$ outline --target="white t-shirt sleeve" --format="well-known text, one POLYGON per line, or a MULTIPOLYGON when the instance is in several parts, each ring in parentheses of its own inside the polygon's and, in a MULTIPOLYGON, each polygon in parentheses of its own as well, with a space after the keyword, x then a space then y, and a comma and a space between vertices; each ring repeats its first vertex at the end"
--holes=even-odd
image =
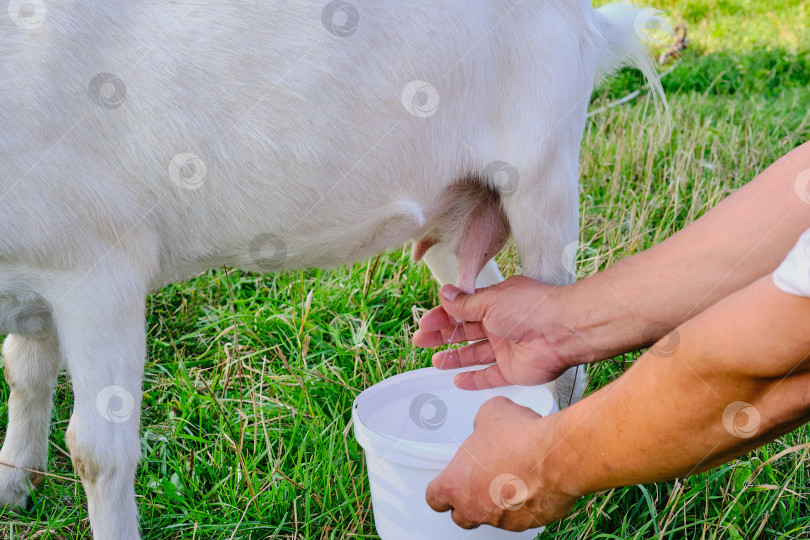
POLYGON ((773 280, 776 286, 787 293, 801 296, 810 297, 810 228, 800 236, 796 244, 773 274, 773 280))

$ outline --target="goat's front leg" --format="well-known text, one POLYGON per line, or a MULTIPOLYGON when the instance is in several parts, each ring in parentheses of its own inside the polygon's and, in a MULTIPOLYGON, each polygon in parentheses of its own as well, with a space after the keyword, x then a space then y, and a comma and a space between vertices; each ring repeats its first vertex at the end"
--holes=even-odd
POLYGON ((144 304, 145 290, 132 290, 131 283, 119 275, 113 278, 91 280, 92 286, 77 287, 67 296, 54 303, 54 314, 59 332, 60 344, 71 377, 74 396, 74 408, 65 437, 74 467, 86 491, 91 526, 95 540, 137 540, 139 536, 134 490, 135 471, 141 452, 139 434, 142 377, 145 357, 145 319, 144 304))
POLYGON ((46 333, 39 336, 12 334, 7 337, 3 345, 4 373, 10 388, 8 407, 8 426, 0 455, 0 507, 7 505, 24 508, 27 504, 31 487, 36 487, 43 477, 34 471, 44 471, 47 465, 48 451, 48 436, 52 404, 52 397, 61 363, 57 339, 48 314, 46 333))
MULTIPOLYGON (((546 152, 543 162, 508 169, 511 175, 502 192, 502 201, 521 260, 521 273, 548 284, 560 286, 572 283, 575 279, 573 268, 575 257, 579 226, 578 197, 578 147, 570 149, 558 149, 553 152, 546 152)), ((584 392, 587 380, 583 365, 568 370, 555 381, 549 385, 562 408, 579 400, 584 392)))

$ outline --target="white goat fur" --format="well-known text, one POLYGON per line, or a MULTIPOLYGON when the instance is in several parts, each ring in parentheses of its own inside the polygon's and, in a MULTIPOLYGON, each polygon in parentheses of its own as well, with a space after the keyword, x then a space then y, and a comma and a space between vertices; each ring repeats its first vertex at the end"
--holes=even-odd
MULTIPOLYGON (((144 297, 149 291, 222 264, 252 270, 328 267, 355 261, 424 235, 441 211, 441 194, 461 178, 472 178, 497 189, 496 180, 483 172, 492 161, 506 161, 519 173, 519 182, 500 198, 521 258, 523 274, 554 284, 568 284, 572 278, 561 253, 578 235, 578 156, 589 97, 596 81, 621 64, 638 65, 660 93, 650 58, 634 27, 640 9, 623 5, 594 10, 586 1, 351 0, 360 18, 355 33, 341 37, 327 31, 321 17, 326 1, 259 1, 205 2, 52 0, 39 26, 26 28, 0 17, 0 202, 0 332, 9 334, 3 347, 5 376, 11 388, 8 426, 0 460, 15 467, 0 466, 0 503, 26 504, 31 476, 20 468, 45 469, 52 392, 63 361, 70 373, 76 402, 65 438, 87 494, 91 525, 97 540, 131 540, 139 537, 133 482, 140 451, 138 429, 145 347, 144 297), (413 80, 427 81, 441 98, 433 116, 411 115, 402 104, 402 90, 413 80), (198 189, 185 189, 172 179, 168 165, 182 152, 198 155, 208 169, 198 189), (89 81, 102 72, 114 73, 127 87, 121 106, 101 107, 88 94, 89 81), (96 400, 112 386, 133 395, 134 414, 120 422, 105 419, 96 400), (256 246, 269 243, 277 256, 257 260, 256 246)), ((438 244, 424 258, 441 282, 455 282, 455 256, 448 245, 438 244)), ((585 376, 572 374, 555 389, 561 401, 580 397, 585 376)), ((501 278, 492 262, 479 277, 478 285, 492 284, 501 278)))

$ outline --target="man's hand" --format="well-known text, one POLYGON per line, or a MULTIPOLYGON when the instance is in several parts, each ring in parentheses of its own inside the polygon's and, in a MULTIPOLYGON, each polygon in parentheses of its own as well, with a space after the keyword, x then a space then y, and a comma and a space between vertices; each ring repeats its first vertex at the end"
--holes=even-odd
POLYGON ((673 331, 678 337, 677 347, 661 356, 656 347, 644 353, 624 375, 565 410, 543 417, 504 398, 494 398, 483 405, 475 421, 473 434, 465 441, 448 467, 427 487, 426 498, 432 508, 441 512, 453 508, 453 521, 466 528, 483 522, 514 531, 545 524, 565 516, 578 495, 621 486, 660 481, 707 470, 797 427, 810 418, 810 342, 810 299, 779 291, 769 275, 721 301, 673 331))
POLYGON ((622 260, 605 270, 565 287, 552 287, 524 277, 514 277, 469 296, 448 285, 442 289, 442 305, 424 315, 413 340, 418 347, 436 347, 450 343, 485 340, 448 353, 436 353, 432 362, 441 369, 495 363, 499 364, 476 373, 459 375, 455 384, 467 390, 517 384, 533 385, 552 381, 568 367, 603 359, 651 345, 675 328, 719 301, 774 270, 795 243, 800 234, 810 227, 810 213, 806 201, 796 193, 797 180, 810 164, 810 141, 770 166, 767 170, 706 213, 697 221, 655 247, 622 260))
POLYGON ((534 384, 546 382, 571 365, 607 357, 653 343, 671 332, 677 339, 663 356, 656 347, 641 356, 623 376, 567 409, 543 418, 504 399, 488 401, 478 414, 474 431, 445 470, 428 486, 426 498, 435 511, 453 510, 454 521, 467 528, 483 522, 516 530, 547 523, 565 515, 577 495, 627 485, 659 481, 707 470, 805 423, 810 417, 810 300, 777 290, 770 274, 810 223, 805 200, 796 196, 796 178, 810 163, 810 143, 805 143, 694 223, 659 245, 568 287, 550 287, 526 278, 513 278, 469 296, 447 287, 442 290, 442 305, 423 316, 413 342, 421 348, 486 339, 455 351, 434 355, 436 367, 452 368, 499 362, 476 375, 464 374, 455 383, 463 388, 486 388, 513 383, 534 384))
POLYGON ((472 341, 477 341, 461 348, 436 353, 433 357, 433 365, 441 370, 497 363, 486 369, 457 375, 455 382, 458 387, 466 389, 482 389, 516 384, 525 385, 537 385, 554 380, 569 367, 597 359, 600 354, 572 327, 566 325, 567 288, 549 286, 524 276, 514 276, 497 285, 477 291, 475 295, 468 295, 449 284, 441 289, 441 306, 431 310, 420 319, 418 330, 412 340, 417 347, 430 347, 472 341))
POLYGON ((566 468, 554 462, 554 456, 560 455, 559 441, 553 437, 554 415, 544 419, 528 408, 520 406, 505 398, 492 398, 482 406, 475 419, 474 432, 463 444, 448 467, 428 485, 426 496, 428 504, 436 511, 452 510, 452 518, 459 526, 469 529, 481 524, 487 524, 508 530, 519 531, 547 524, 563 517, 570 511, 577 497, 564 489, 564 478, 559 482, 552 478, 566 474, 566 468))

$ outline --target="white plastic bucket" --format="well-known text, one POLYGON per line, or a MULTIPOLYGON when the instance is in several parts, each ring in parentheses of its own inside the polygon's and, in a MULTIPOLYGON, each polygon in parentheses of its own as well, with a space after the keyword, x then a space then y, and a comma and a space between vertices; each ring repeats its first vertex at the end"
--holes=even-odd
POLYGON ((363 391, 353 402, 354 436, 365 450, 376 529, 382 540, 500 540, 532 539, 544 528, 539 528, 519 533, 506 531, 485 525, 472 530, 465 530, 454 524, 449 512, 437 513, 426 504, 425 493, 428 483, 446 467, 462 443, 473 431, 473 421, 480 406, 492 397, 504 396, 545 416, 558 410, 551 393, 545 386, 514 386, 488 390, 470 391, 458 389, 453 383, 453 377, 462 370, 441 371, 434 368, 425 368, 393 376, 363 391))

